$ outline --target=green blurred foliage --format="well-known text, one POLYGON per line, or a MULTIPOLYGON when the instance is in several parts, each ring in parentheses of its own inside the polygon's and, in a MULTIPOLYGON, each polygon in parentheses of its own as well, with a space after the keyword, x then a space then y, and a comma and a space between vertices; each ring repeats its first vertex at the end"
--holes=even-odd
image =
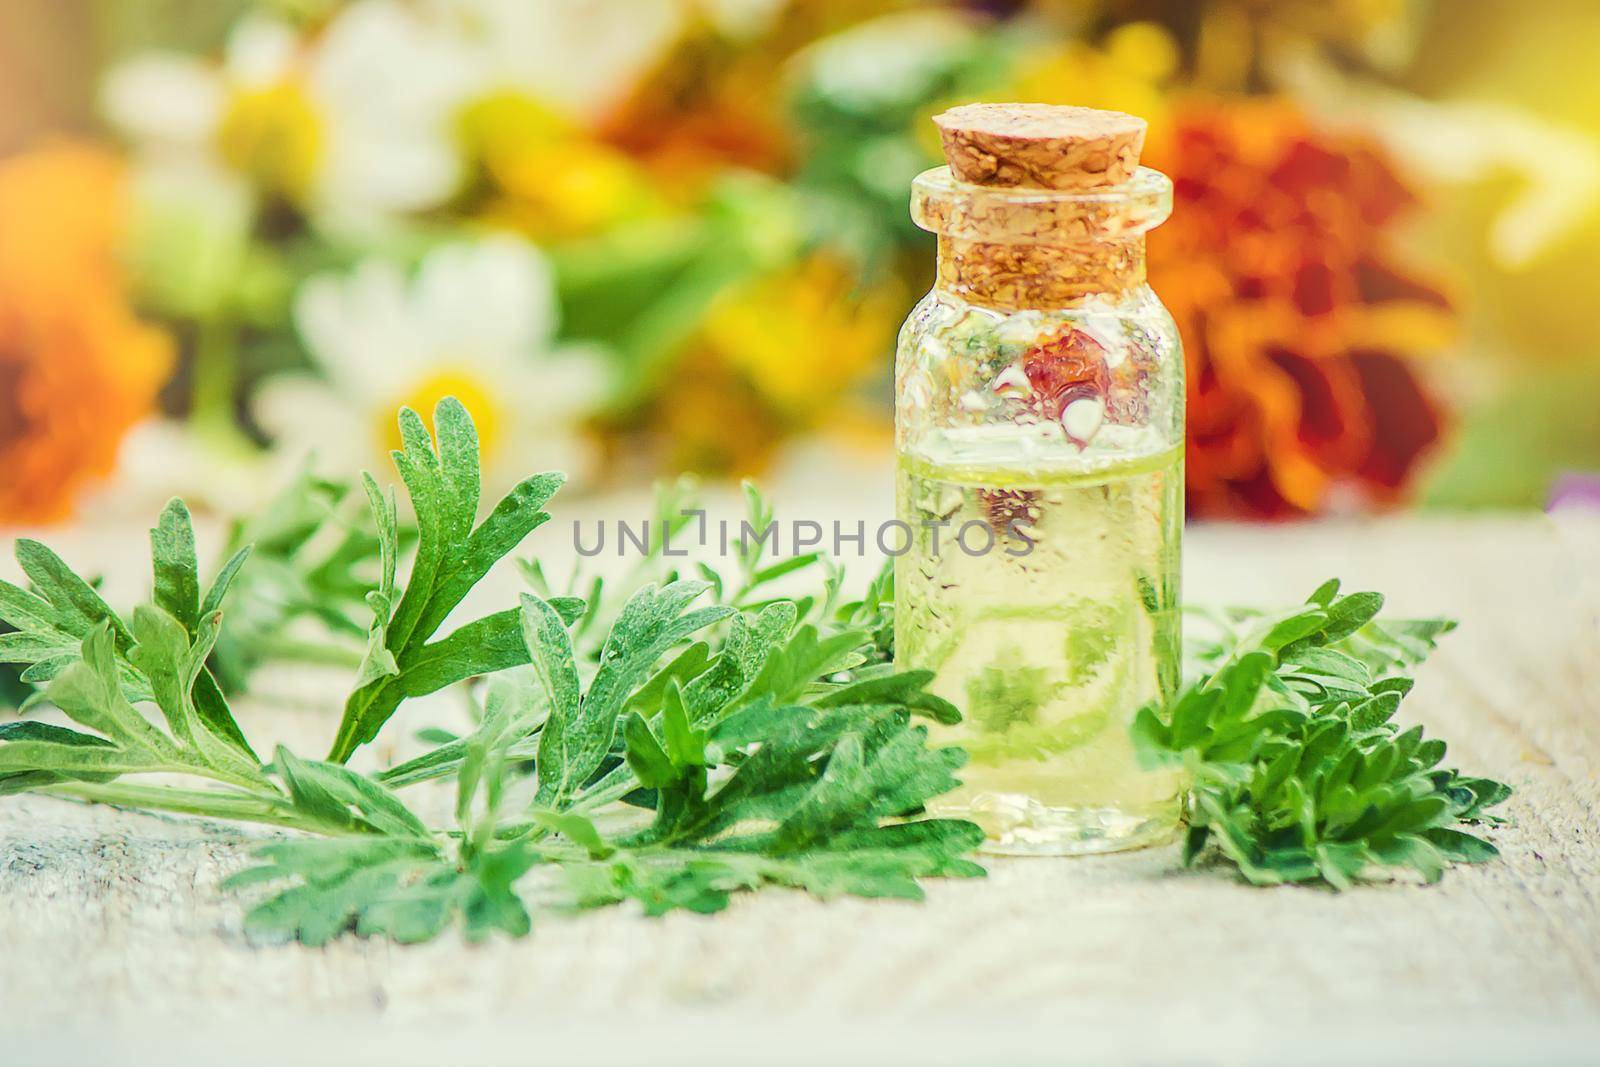
POLYGON ((1424 505, 1460 508, 1540 507, 1545 503, 1553 480, 1566 470, 1600 470, 1600 362, 1588 361, 1541 368, 1507 384, 1503 390, 1478 408, 1459 429, 1450 454, 1425 488, 1421 500, 1424 505))

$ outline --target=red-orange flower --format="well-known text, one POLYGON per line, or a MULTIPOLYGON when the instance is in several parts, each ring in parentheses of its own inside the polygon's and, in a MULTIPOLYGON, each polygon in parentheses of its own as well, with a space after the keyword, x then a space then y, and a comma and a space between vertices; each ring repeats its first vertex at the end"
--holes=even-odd
POLYGON ((684 42, 607 117, 600 132, 603 139, 644 162, 669 193, 691 194, 727 166, 774 172, 782 171, 791 151, 777 111, 770 72, 776 60, 760 63, 755 55, 738 55, 714 40, 695 37, 684 42))
POLYGON ((121 212, 121 170, 115 159, 98 149, 63 143, 0 162, 0 471, 0 522, 43 522, 64 518, 84 485, 111 472, 125 430, 149 411, 172 363, 169 338, 136 318, 127 302, 116 252, 121 212))
POLYGON ((1191 516, 1285 517, 1313 513, 1346 501, 1377 505, 1399 500, 1423 456, 1441 435, 1443 415, 1414 368, 1415 358, 1444 347, 1454 327, 1449 302, 1438 286, 1397 265, 1390 240, 1392 226, 1416 200, 1377 145, 1364 137, 1321 131, 1290 105, 1268 100, 1182 104, 1146 151, 1147 162, 1174 177, 1176 202, 1172 220, 1150 235, 1150 280, 1178 321, 1186 347, 1189 404, 1188 485, 1191 516))

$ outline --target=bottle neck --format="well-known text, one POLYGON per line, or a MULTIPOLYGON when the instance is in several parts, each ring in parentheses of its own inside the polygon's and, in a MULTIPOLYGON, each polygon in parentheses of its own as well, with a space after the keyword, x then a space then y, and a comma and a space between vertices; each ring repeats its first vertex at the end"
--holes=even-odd
POLYGON ((1008 311, 1072 307, 1099 296, 1114 299, 1146 284, 1145 236, 1142 232, 1120 237, 1103 237, 1087 242, 1054 244, 994 243, 942 234, 938 238, 936 287, 971 304, 1008 311))

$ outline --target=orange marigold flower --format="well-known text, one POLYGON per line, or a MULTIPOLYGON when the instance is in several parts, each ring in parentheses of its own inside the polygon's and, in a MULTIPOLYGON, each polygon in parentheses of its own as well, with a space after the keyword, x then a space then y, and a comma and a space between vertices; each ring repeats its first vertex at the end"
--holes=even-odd
POLYGON ((1389 240, 1391 228, 1417 201, 1377 145, 1364 137, 1320 131, 1292 106, 1276 101, 1185 102, 1153 137, 1145 159, 1175 179, 1174 217, 1149 237, 1151 283, 1177 318, 1186 349, 1189 408, 1188 483, 1190 514, 1283 517, 1315 513, 1346 499, 1376 505, 1399 500, 1422 457, 1441 435, 1444 414, 1414 369, 1415 359, 1446 346, 1455 327, 1449 300, 1437 285, 1396 264, 1389 240))
POLYGON ((112 470, 123 433, 148 412, 171 367, 172 351, 167 335, 137 319, 127 301, 117 251, 121 214, 122 172, 115 158, 94 147, 61 143, 0 162, 0 470, 0 522, 40 523, 66 517, 79 490, 112 470))

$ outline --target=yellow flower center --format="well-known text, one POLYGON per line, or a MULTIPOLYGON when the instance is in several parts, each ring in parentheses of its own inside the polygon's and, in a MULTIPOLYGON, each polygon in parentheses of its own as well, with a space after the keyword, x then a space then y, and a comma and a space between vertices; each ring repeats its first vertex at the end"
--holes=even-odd
MULTIPOLYGON (((478 433, 484 465, 488 466, 502 440, 506 412, 501 402, 496 398, 494 383, 485 381, 470 370, 458 367, 442 367, 420 380, 402 396, 400 403, 417 411, 432 430, 432 412, 440 400, 453 396, 463 404, 472 417, 478 433)), ((399 404, 382 409, 385 413, 380 416, 380 440, 387 449, 399 449, 402 444, 398 426, 393 414, 399 404)))
POLYGON ((321 156, 323 130, 319 116, 303 89, 293 82, 285 81, 267 86, 237 89, 232 94, 217 133, 219 153, 233 166, 257 179, 266 187, 295 199, 303 199, 310 191, 321 156))

